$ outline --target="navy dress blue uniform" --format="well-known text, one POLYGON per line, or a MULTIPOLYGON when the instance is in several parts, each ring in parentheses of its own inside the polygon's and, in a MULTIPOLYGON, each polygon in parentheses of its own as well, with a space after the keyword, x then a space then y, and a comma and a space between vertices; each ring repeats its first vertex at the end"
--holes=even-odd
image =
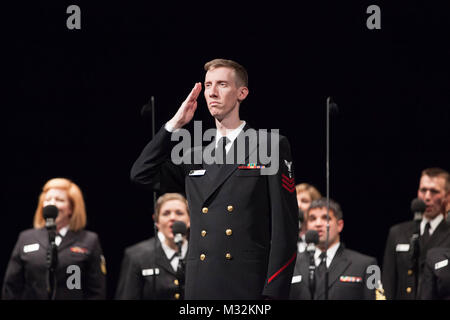
MULTIPOLYGON (((369 289, 366 284, 369 275, 367 272, 367 268, 372 265, 377 265, 377 260, 373 257, 367 256, 352 250, 346 249, 342 243, 341 243, 329 267, 328 296, 329 300, 375 300, 375 289, 369 289)), ((290 300, 312 300, 311 294, 309 288, 309 267, 310 259, 308 251, 305 251, 298 255, 294 271, 290 293, 290 300)), ((323 281, 317 281, 316 286, 314 300, 323 300, 325 296, 325 285, 323 281)))
MULTIPOLYGON (((106 267, 99 240, 96 233, 84 230, 74 232, 69 230, 58 247, 58 264, 56 272, 56 300, 106 299, 106 267), (67 273, 68 268, 71 264, 80 267, 81 288, 70 289, 67 284, 68 278, 75 272, 67 273)), ((29 229, 21 232, 9 261, 3 284, 2 299, 27 300, 48 300, 47 285, 47 250, 49 246, 48 233, 44 227, 40 229, 29 229)))
POLYGON ((425 261, 428 250, 435 247, 439 247, 450 240, 450 225, 444 220, 442 220, 430 237, 425 246, 420 245, 420 255, 418 261, 418 283, 416 283, 415 276, 410 256, 410 240, 416 229, 416 222, 410 221, 398 224, 391 227, 387 240, 383 261, 382 276, 382 281, 386 296, 388 300, 394 299, 397 300, 414 300, 418 295, 418 287, 422 285, 422 278, 425 261))
POLYGON ((427 254, 423 275, 423 279, 420 291, 419 298, 426 300, 450 300, 450 267, 449 263, 450 255, 450 241, 445 244, 447 247, 434 248, 430 249, 427 254))
POLYGON ((126 248, 122 264, 120 276, 115 298, 119 300, 174 300, 183 299, 184 291, 184 278, 182 274, 177 274, 163 250, 159 239, 151 238, 126 248))
MULTIPOLYGON (((289 144, 285 137, 280 136, 275 146, 279 148, 279 171, 273 175, 261 175, 261 169, 240 169, 238 164, 224 166, 213 176, 214 164, 208 164, 197 158, 198 153, 191 149, 191 156, 198 161, 191 165, 187 164, 175 165, 170 159, 171 151, 174 145, 171 141, 171 134, 163 127, 144 149, 132 168, 131 178, 134 182, 151 187, 161 192, 178 192, 186 194, 191 215, 191 224, 188 255, 186 265, 186 283, 185 287, 186 299, 260 299, 266 297, 277 299, 287 299, 296 255, 296 244, 298 232, 298 208, 296 200, 292 161, 289 144)), ((246 159, 258 152, 260 144, 246 149, 246 159)), ((240 135, 250 128, 246 125, 240 135)))

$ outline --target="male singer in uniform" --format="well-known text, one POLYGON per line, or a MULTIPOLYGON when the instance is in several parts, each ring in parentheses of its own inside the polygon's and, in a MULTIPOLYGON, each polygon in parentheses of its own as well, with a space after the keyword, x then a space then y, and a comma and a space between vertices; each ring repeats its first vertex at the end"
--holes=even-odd
MULTIPOLYGON (((284 299, 288 296, 296 254, 296 243, 298 231, 298 217, 292 161, 289 143, 284 136, 277 136, 275 147, 279 149, 279 157, 270 162, 278 161, 279 168, 275 174, 264 175, 261 163, 249 163, 245 165, 232 164, 220 165, 216 163, 207 164, 202 157, 200 164, 174 164, 171 160, 171 133, 191 122, 197 107, 197 99, 202 89, 201 83, 197 83, 171 120, 167 122, 144 149, 131 170, 131 179, 137 183, 150 186, 161 192, 186 192, 191 214, 191 228, 186 270, 185 299, 284 299)), ((205 89, 204 94, 209 112, 215 118, 216 134, 213 142, 218 152, 229 154, 231 148, 236 151, 236 141, 251 127, 239 118, 240 105, 249 93, 247 71, 239 64, 231 60, 215 59, 205 64, 205 89)), ((244 159, 251 159, 266 141, 258 140, 258 144, 247 146, 244 159)))
POLYGON ((410 248, 411 237, 415 231, 416 223, 412 220, 395 225, 390 229, 385 249, 382 274, 382 281, 387 299, 411 300, 416 298, 417 293, 420 289, 425 261, 428 250, 435 247, 441 247, 450 237, 450 225, 445 221, 442 209, 442 202, 450 190, 450 177, 448 172, 440 168, 429 168, 422 171, 417 197, 426 203, 426 208, 420 223, 419 253, 418 257, 417 276, 415 273, 411 259, 410 248))
POLYGON ((312 293, 310 289, 309 270, 311 261, 309 252, 305 251, 298 255, 292 280, 290 295, 290 299, 295 300, 325 300, 325 262, 329 270, 328 289, 328 299, 333 300, 375 300, 375 289, 367 287, 367 280, 370 275, 368 271, 368 267, 377 265, 376 259, 346 248, 341 242, 340 235, 344 226, 343 213, 338 203, 330 199, 329 204, 329 229, 328 250, 327 247, 327 234, 326 230, 327 218, 327 201, 324 197, 312 202, 306 213, 306 224, 307 230, 314 230, 318 232, 319 238, 319 242, 316 249, 313 253, 314 257, 313 262, 316 266, 315 271, 315 285, 312 293), (325 259, 325 249, 326 251, 326 262, 325 259))

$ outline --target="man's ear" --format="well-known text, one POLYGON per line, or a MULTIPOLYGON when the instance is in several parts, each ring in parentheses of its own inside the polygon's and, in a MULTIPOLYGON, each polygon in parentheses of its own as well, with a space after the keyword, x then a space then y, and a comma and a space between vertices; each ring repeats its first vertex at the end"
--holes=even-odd
POLYGON ((338 225, 338 229, 339 233, 341 233, 343 229, 344 225, 344 221, 345 220, 341 219, 337 221, 338 225))
POLYGON ((238 94, 238 100, 241 102, 247 97, 249 93, 249 89, 246 87, 241 87, 237 90, 239 91, 238 94))

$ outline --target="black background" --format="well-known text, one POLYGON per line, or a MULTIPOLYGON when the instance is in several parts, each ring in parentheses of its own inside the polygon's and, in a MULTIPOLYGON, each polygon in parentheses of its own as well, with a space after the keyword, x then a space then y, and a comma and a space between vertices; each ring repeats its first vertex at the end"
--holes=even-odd
MULTIPOLYGON (((269 2, 166 2, 141 4, 86 1, 61 1, 55 4, 33 2, 2 6, 3 90, 1 125, 3 226, 0 235, 0 273, 2 278, 19 232, 30 227, 41 188, 52 177, 68 177, 83 189, 87 208, 88 228, 99 234, 107 262, 109 299, 114 294, 124 248, 152 235, 152 195, 129 183, 130 168, 151 135, 151 121, 140 116, 140 108, 154 95, 156 103, 156 125, 158 129, 172 116, 195 83, 204 79, 203 63, 218 57, 233 59, 244 65, 249 73, 250 95, 241 108, 241 118, 256 128, 277 128, 290 140, 296 171, 296 183, 309 182, 325 194, 325 102, 329 95, 339 104, 339 114, 331 119, 331 196, 343 206, 345 225, 342 238, 348 247, 376 257, 381 264, 388 229, 392 225, 412 218, 409 208, 411 200, 416 196, 421 169, 436 166, 449 170, 450 73, 449 12, 443 2, 399 1, 384 3, 377 1, 353 1, 269 2), (381 7, 381 30, 370 30, 366 27, 367 7, 375 3, 381 7), (81 30, 68 30, 66 9, 72 3, 81 7, 81 30)), ((204 120, 204 129, 214 126, 202 96, 194 120, 204 120)))

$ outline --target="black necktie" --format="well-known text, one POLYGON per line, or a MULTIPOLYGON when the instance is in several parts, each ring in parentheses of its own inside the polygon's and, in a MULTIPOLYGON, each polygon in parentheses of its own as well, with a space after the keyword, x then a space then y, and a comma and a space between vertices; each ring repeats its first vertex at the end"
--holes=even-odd
POLYGON ((322 252, 319 257, 320 258, 320 262, 316 270, 316 279, 318 280, 317 283, 321 282, 323 279, 325 275, 326 269, 326 265, 325 252, 322 252))
POLYGON ((423 231, 422 238, 422 244, 425 245, 428 241, 430 237, 430 222, 427 222, 425 226, 424 233, 423 231))
POLYGON ((215 150, 216 164, 218 164, 220 168, 222 164, 225 164, 226 160, 226 145, 231 141, 225 136, 221 138, 220 138, 218 142, 215 150), (218 159, 222 159, 221 163, 220 163, 218 159))

